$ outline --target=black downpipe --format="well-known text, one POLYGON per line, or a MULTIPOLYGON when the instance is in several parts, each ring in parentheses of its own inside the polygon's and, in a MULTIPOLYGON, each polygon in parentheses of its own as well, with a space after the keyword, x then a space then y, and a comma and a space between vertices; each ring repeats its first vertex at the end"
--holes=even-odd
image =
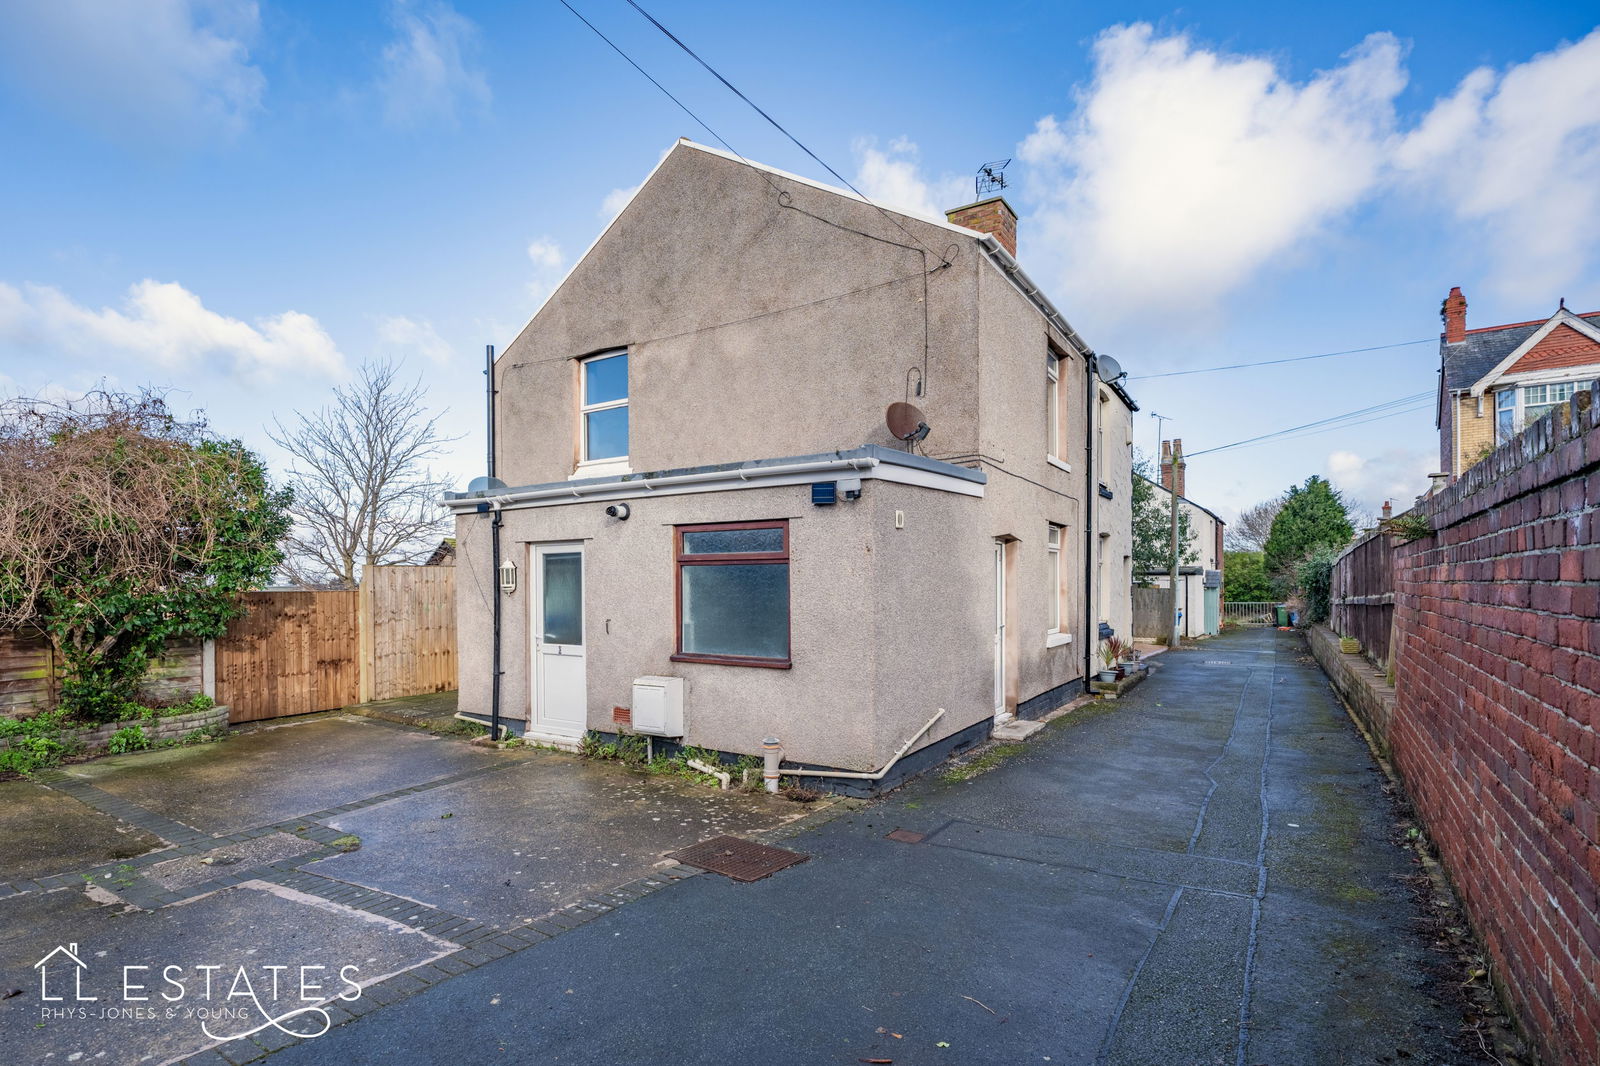
POLYGON ((1085 602, 1084 615, 1085 693, 1093 693, 1094 660, 1098 641, 1098 630, 1095 626, 1094 566, 1095 530, 1094 521, 1095 503, 1098 493, 1095 475, 1094 448, 1096 402, 1097 356, 1091 351, 1085 355, 1085 416, 1085 535, 1084 588, 1085 602))
MULTIPOLYGON (((503 673, 501 656, 502 594, 499 587, 499 568, 501 561, 501 536, 502 514, 499 506, 494 506, 491 524, 491 543, 492 565, 490 589, 493 599, 493 634, 490 738, 496 740, 501 739, 501 679, 503 673)), ((487 463, 487 476, 492 479, 495 475, 495 410, 494 345, 487 345, 486 350, 487 463)))

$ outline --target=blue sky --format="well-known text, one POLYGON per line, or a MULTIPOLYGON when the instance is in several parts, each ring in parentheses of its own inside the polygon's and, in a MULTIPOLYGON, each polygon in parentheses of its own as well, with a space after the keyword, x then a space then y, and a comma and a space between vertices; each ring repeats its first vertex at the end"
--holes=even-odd
MULTIPOLYGON (((1140 375, 1437 337, 1439 301, 1454 283, 1467 291, 1470 327, 1545 316, 1557 304, 1600 310, 1600 21, 1592 4, 1267 4, 833 3, 781 6, 656 0, 647 7, 863 190, 890 205, 942 209, 965 199, 977 164, 1009 155, 1023 262, 1092 345, 1121 359, 1143 410, 1163 413, 1191 452, 1433 389, 1438 351, 1433 343, 1251 371, 1139 380, 1140 375)), ((460 440, 441 468, 459 483, 481 471, 482 345, 504 346, 676 136, 710 139, 557 3, 247 3, 236 0, 0 2, 0 388, 10 393, 156 384, 275 458, 263 430, 272 417, 319 404, 350 368, 373 356, 404 357, 460 440)), ((1438 460, 1430 408, 1369 424, 1193 460, 1189 494, 1227 515, 1314 473, 1329 475, 1367 506, 1415 495, 1438 460)), ((618 0, 571 0, 746 156, 822 180, 827 176, 618 0)), ((1157 423, 1140 414, 1139 444, 1151 451, 1157 423)))

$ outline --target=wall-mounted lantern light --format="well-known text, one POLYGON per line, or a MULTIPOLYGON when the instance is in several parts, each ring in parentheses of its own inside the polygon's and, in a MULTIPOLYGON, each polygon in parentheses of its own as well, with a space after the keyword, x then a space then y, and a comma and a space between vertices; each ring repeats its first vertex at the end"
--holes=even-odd
POLYGON ((506 559, 501 564, 498 570, 499 578, 499 584, 501 591, 509 595, 516 591, 518 583, 517 567, 512 559, 506 559))

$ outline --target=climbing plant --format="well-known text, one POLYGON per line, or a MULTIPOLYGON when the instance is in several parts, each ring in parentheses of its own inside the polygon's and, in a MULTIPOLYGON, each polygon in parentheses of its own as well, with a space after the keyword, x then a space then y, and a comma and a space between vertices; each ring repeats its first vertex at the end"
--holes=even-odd
POLYGON ((153 658, 169 639, 217 637, 240 611, 239 595, 266 583, 283 558, 279 546, 289 530, 289 493, 271 487, 261 461, 238 441, 215 436, 202 416, 178 417, 156 393, 128 394, 100 391, 70 402, 20 398, 0 405, 0 629, 34 625, 48 636, 63 664, 62 704, 74 718, 105 722, 121 717, 153 658))

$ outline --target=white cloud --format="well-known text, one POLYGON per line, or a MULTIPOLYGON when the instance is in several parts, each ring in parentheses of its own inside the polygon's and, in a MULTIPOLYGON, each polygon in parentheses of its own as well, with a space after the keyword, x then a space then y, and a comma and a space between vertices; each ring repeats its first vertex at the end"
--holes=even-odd
POLYGON ((622 187, 611 190, 603 199, 598 212, 599 216, 609 221, 616 218, 642 186, 642 184, 629 187, 622 187))
POLYGON ((1264 264, 1357 203, 1372 187, 1382 167, 1384 146, 1394 125, 1393 100, 1405 84, 1399 41, 1386 33, 1373 34, 1343 57, 1343 64, 1296 85, 1268 58, 1229 55, 1199 47, 1185 35, 1159 37, 1148 24, 1107 29, 1094 43, 1095 75, 1070 118, 1044 117, 1018 150, 1034 209, 1020 233, 1030 258, 1057 273, 1076 301, 1090 302, 1113 317, 1155 305, 1174 312, 1208 307, 1255 274, 1264 264))
POLYGON ((887 149, 880 149, 874 138, 858 138, 852 146, 859 165, 855 185, 868 198, 883 206, 943 219, 945 210, 971 201, 971 190, 965 179, 959 177, 925 178, 920 172, 920 153, 917 145, 903 136, 890 141, 887 149))
POLYGON ((1066 117, 1045 116, 1018 149, 1030 208, 1020 234, 1027 260, 1075 301, 1111 319, 1152 311, 1207 311, 1269 267, 1380 195, 1406 190, 1428 213, 1457 216, 1482 227, 1497 274, 1490 280, 1511 297, 1546 300, 1596 260, 1593 234, 1600 222, 1600 31, 1497 73, 1483 68, 1471 73, 1413 123, 1399 122, 1394 103, 1407 83, 1402 44, 1386 32, 1371 34, 1333 68, 1296 82, 1272 57, 1228 54, 1141 23, 1107 29, 1094 43, 1095 74, 1066 117))
POLYGON ((429 123, 455 124, 460 110, 485 109, 490 103, 491 93, 485 73, 473 64, 479 37, 477 25, 443 2, 415 6, 404 0, 395 0, 391 16, 397 35, 384 49, 378 87, 383 98, 385 118, 391 125, 405 127, 429 123))
POLYGON ((1594 234, 1600 220, 1600 29, 1582 39, 1509 68, 1502 76, 1482 67, 1465 77, 1454 94, 1438 103, 1419 126, 1404 138, 1395 152, 1395 165, 1416 183, 1419 195, 1444 202, 1457 217, 1480 224, 1491 245, 1492 285, 1515 300, 1546 302, 1596 258, 1594 234))
POLYGON ((0 341, 65 358, 81 353, 101 358, 114 353, 145 359, 170 370, 192 370, 204 361, 227 360, 233 372, 260 381, 283 373, 339 377, 345 373, 345 360, 316 318, 293 310, 257 319, 254 325, 205 308, 198 297, 178 284, 147 279, 131 286, 121 309, 107 307, 96 310, 78 304, 56 288, 29 284, 19 288, 0 282, 0 341))
POLYGON ((440 336, 431 323, 425 319, 414 319, 404 316, 389 316, 378 319, 378 338, 386 344, 413 349, 432 362, 441 365, 447 365, 454 359, 454 349, 440 336))
POLYGON ((1407 510, 1429 486, 1428 475, 1437 464, 1437 455, 1429 452, 1394 447, 1369 456, 1346 450, 1336 450, 1328 455, 1326 466, 1328 478, 1345 496, 1347 502, 1353 509, 1377 514, 1385 500, 1393 502, 1396 514, 1407 510))
POLYGON ((558 270, 562 266, 564 258, 559 245, 552 239, 546 236, 538 238, 530 243, 527 249, 528 257, 535 267, 553 270, 558 270))
POLYGON ((138 4, 88 0, 51 0, 47 2, 0 4, 0 67, 12 81, 75 117, 121 138, 166 140, 239 133, 259 106, 266 79, 250 61, 249 46, 260 26, 257 5, 247 0, 144 0, 138 4))

